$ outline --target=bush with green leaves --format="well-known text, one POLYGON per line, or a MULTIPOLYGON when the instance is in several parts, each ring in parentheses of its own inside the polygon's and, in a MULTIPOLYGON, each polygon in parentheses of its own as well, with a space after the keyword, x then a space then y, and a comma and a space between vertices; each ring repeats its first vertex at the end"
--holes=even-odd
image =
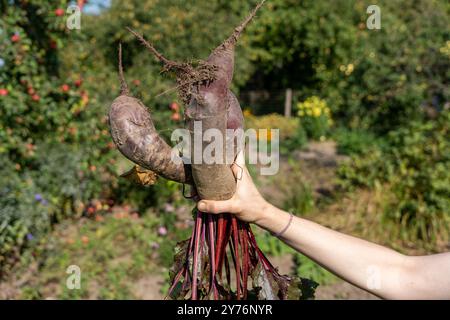
POLYGON ((330 109, 325 101, 316 96, 308 97, 305 101, 297 103, 297 114, 300 119, 300 124, 307 134, 310 139, 319 140, 324 140, 328 134, 333 123, 330 109))
POLYGON ((335 129, 332 133, 332 138, 336 141, 339 154, 346 155, 356 155, 365 154, 372 149, 378 147, 382 148, 385 144, 384 139, 369 131, 361 129, 350 129, 343 127, 335 129))
MULTIPOLYGON (((105 14, 105 28, 98 28, 97 17, 81 16, 81 31, 66 29, 68 0, 53 1, 35 0, 24 1, 18 0, 10 1, 0 0, 0 160, 3 164, 0 188, 0 265, 8 255, 44 235, 54 222, 72 216, 78 207, 88 207, 90 200, 115 198, 116 202, 127 202, 142 210, 150 206, 159 206, 168 201, 181 201, 180 191, 164 181, 153 187, 139 189, 127 181, 118 180, 117 176, 130 168, 117 161, 122 158, 112 143, 107 122, 106 107, 118 92, 117 65, 117 46, 119 38, 100 33, 109 27, 119 28, 121 36, 125 34, 124 21, 130 21, 128 16, 122 16, 124 24, 106 23, 111 15, 105 14)), ((145 89, 165 90, 171 86, 144 86, 147 75, 151 74, 151 80, 159 77, 156 63, 150 63, 148 71, 141 66, 150 59, 150 55, 135 69, 128 70, 134 52, 131 46, 145 52, 136 41, 126 32, 125 55, 127 74, 133 94, 149 98, 145 89)), ((168 107, 171 97, 166 95, 161 99, 152 99, 148 105, 159 110, 153 114, 163 136, 169 139, 171 131, 183 119, 175 120, 168 107)), ((116 11, 119 2, 115 2, 110 12, 141 12, 142 2, 135 2, 136 6, 127 11, 122 7, 116 11)), ((188 45, 190 40, 183 42, 188 45)))
POLYGON ((407 124, 409 121, 423 119, 427 109, 441 109, 450 98, 448 70, 450 66, 447 44, 450 32, 448 25, 450 18, 447 0, 432 1, 424 0, 411 1, 391 0, 376 1, 381 11, 381 30, 370 30, 366 27, 368 2, 360 0, 317 1, 271 0, 262 11, 254 27, 255 32, 250 39, 253 54, 251 60, 259 65, 246 87, 250 88, 263 84, 265 89, 291 88, 296 90, 300 100, 315 95, 323 97, 332 110, 335 120, 352 128, 362 128, 384 133, 407 124))
POLYGON ((450 227, 450 142, 449 138, 450 116, 450 110, 446 109, 441 113, 437 119, 424 122, 412 122, 409 126, 391 132, 388 137, 388 148, 372 147, 365 154, 354 156, 350 162, 340 166, 339 173, 341 183, 345 188, 366 187, 372 188, 381 187, 385 188, 384 221, 388 222, 394 222, 395 229, 405 240, 416 239, 427 241, 433 241, 439 238, 448 239, 450 227))
POLYGON ((75 147, 70 145, 52 144, 43 144, 37 146, 36 157, 33 165, 35 169, 18 170, 15 163, 4 157, 0 158, 1 166, 0 174, 2 178, 0 184, 0 265, 10 252, 32 243, 46 234, 51 228, 52 224, 66 218, 76 216, 76 204, 88 204, 90 200, 100 196, 106 190, 103 185, 107 185, 108 181, 105 177, 97 176, 95 172, 83 168, 86 158, 86 146, 75 147))
POLYGON ((64 49, 69 41, 76 41, 77 33, 66 29, 66 11, 69 1, 53 1, 31 0, 23 1, 1 1, 0 44, 0 133, 0 161, 2 165, 2 178, 0 184, 0 256, 3 261, 9 252, 43 235, 50 227, 51 223, 71 213, 76 200, 85 202, 105 192, 106 177, 113 172, 114 158, 104 110, 92 107, 96 102, 95 97, 90 96, 84 85, 80 74, 62 72, 61 66, 64 59, 64 49))

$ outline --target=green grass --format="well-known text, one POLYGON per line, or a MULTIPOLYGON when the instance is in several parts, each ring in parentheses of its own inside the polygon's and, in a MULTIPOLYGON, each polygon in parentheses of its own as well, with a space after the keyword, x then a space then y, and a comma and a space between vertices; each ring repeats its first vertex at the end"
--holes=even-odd
POLYGON ((295 256, 295 262, 297 267, 296 269, 298 275, 304 278, 307 278, 316 282, 320 285, 327 285, 332 284, 340 280, 334 275, 313 261, 307 257, 297 253, 295 256))
POLYGON ((337 282, 339 279, 335 276, 313 261, 305 256, 297 252, 278 239, 265 232, 256 229, 255 235, 260 249, 266 254, 273 256, 291 255, 295 264, 296 275, 300 277, 309 279, 316 282, 320 285, 328 285, 337 282))
POLYGON ((159 258, 159 250, 155 248, 165 242, 165 238, 158 236, 157 229, 160 225, 160 219, 154 215, 148 214, 140 218, 133 218, 129 216, 122 217, 115 215, 107 215, 102 222, 85 219, 76 222, 72 221, 67 221, 59 225, 55 231, 37 250, 39 254, 36 260, 39 266, 37 272, 26 285, 21 288, 21 298, 28 299, 56 298, 61 299, 134 299, 133 286, 135 281, 145 274, 162 272, 158 266, 159 258), (66 270, 71 265, 78 265, 81 270, 81 290, 69 290, 66 285, 67 277, 66 270))
POLYGON ((288 254, 294 254, 295 251, 277 238, 276 238, 269 233, 261 230, 262 229, 252 228, 255 233, 255 237, 257 241, 259 248, 266 254, 272 256, 280 256, 288 254))
POLYGON ((297 184, 293 185, 291 193, 287 199, 285 200, 284 207, 286 211, 298 214, 306 214, 310 212, 314 209, 315 205, 315 201, 313 195, 313 191, 309 185, 299 180, 297 184))

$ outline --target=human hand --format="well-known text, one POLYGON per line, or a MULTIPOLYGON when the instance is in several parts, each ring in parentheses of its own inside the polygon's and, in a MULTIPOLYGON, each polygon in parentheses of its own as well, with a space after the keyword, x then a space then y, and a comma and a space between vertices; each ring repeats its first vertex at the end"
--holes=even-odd
POLYGON ((202 200, 198 202, 197 207, 200 211, 214 214, 225 213, 231 213, 236 215, 238 219, 246 222, 257 223, 264 217, 264 213, 270 204, 266 202, 257 189, 245 165, 245 157, 242 150, 238 155, 235 163, 232 167, 233 172, 237 180, 237 187, 235 195, 230 200, 222 201, 218 201, 202 200))

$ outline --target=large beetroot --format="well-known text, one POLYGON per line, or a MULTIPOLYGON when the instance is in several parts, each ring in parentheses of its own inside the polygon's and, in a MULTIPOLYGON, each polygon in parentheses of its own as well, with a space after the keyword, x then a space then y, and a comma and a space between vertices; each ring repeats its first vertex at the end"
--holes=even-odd
MULTIPOLYGON (((311 283, 304 280, 281 276, 259 249, 249 225, 228 214, 216 216, 194 210, 195 222, 191 238, 178 245, 174 265, 171 271, 171 285, 168 296, 174 299, 190 298, 194 300, 199 299, 285 299, 289 296, 307 298, 312 297, 311 283), (232 269, 235 274, 235 282, 231 283, 232 269)), ((171 161, 171 148, 158 136, 149 113, 140 101, 130 96, 124 78, 120 62, 121 96, 114 101, 111 107, 109 116, 112 136, 116 145, 125 156, 134 162, 166 178, 185 184, 191 184, 201 199, 216 200, 226 200, 232 197, 236 188, 236 180, 232 172, 225 151, 220 162, 212 163, 196 162, 194 158, 191 165, 177 164, 171 161)), ((222 136, 222 148, 226 150, 226 129, 243 129, 243 116, 238 100, 230 90, 234 69, 235 46, 244 29, 252 20, 265 1, 262 1, 234 31, 232 35, 213 51, 206 61, 199 60, 194 63, 180 63, 167 59, 139 34, 129 29, 163 65, 163 71, 170 72, 176 76, 179 95, 185 106, 186 127, 195 136, 195 123, 201 123, 201 135, 210 129, 218 130, 222 136)), ((233 156, 239 151, 239 147, 232 150, 233 156)), ((207 145, 202 145, 199 149, 203 150, 207 145)))

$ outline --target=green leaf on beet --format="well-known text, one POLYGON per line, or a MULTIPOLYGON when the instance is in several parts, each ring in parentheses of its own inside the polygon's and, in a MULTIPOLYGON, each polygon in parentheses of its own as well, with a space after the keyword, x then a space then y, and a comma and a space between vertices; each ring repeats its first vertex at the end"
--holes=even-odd
POLYGON ((178 282, 173 289, 169 296, 170 298, 174 300, 181 299, 184 295, 182 293, 182 285, 183 285, 181 281, 178 281, 178 282))
MULTIPOLYGON (((170 282, 172 286, 175 282, 175 278, 180 271, 183 267, 186 262, 186 258, 188 247, 189 247, 190 239, 179 242, 175 247, 174 264, 169 270, 170 282)), ((182 288, 182 282, 180 278, 174 288, 170 294, 170 298, 175 300, 182 298, 186 295, 188 286, 187 285, 183 293, 182 288)))
POLYGON ((315 298, 315 291, 318 286, 316 282, 305 278, 293 277, 290 282, 289 288, 287 294, 287 300, 311 300, 315 298))
POLYGON ((174 262, 172 266, 169 271, 170 279, 173 283, 174 279, 174 278, 181 269, 186 261, 186 257, 188 248, 190 241, 190 239, 188 239, 177 243, 174 250, 175 252, 174 258, 174 262))
POLYGON ((279 290, 279 287, 272 274, 268 272, 259 264, 258 264, 251 276, 253 280, 253 286, 256 292, 258 292, 258 300, 279 300, 278 294, 279 290))
POLYGON ((277 270, 270 271, 263 268, 258 264, 251 276, 253 280, 253 286, 258 300, 280 300, 278 299, 287 300, 307 300, 314 299, 315 291, 318 285, 318 284, 311 280, 295 277, 291 277, 278 274, 277 270))

